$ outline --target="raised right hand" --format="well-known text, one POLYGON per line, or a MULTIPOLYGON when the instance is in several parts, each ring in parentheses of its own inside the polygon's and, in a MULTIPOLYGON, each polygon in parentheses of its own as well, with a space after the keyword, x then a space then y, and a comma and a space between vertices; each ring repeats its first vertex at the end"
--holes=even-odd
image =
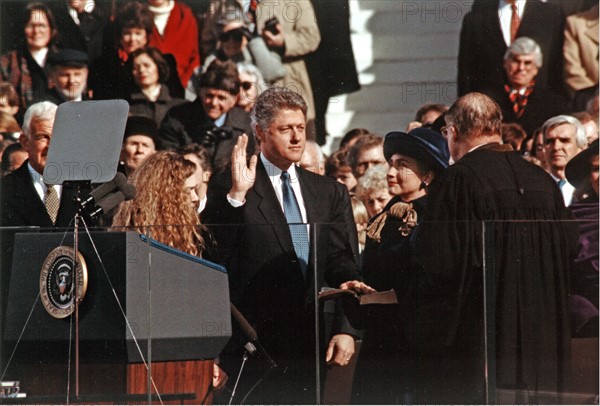
POLYGON ((256 175, 256 168, 258 156, 254 155, 251 157, 249 163, 247 163, 247 154, 246 150, 248 143, 248 135, 242 134, 238 139, 233 149, 231 161, 232 179, 232 187, 229 193, 229 197, 240 202, 244 202, 246 193, 251 189, 254 183, 256 175))

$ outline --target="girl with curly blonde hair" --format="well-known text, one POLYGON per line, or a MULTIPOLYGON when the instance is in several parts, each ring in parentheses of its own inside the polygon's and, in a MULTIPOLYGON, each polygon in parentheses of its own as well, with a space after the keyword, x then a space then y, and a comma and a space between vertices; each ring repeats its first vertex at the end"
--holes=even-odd
POLYGON ((133 173, 129 179, 136 187, 137 191, 136 197, 132 200, 122 203, 113 219, 113 226, 130 227, 164 244, 196 256, 201 256, 206 246, 202 233, 204 228, 201 224, 195 208, 199 201, 196 191, 197 184, 194 175, 196 168, 195 164, 185 159, 182 155, 168 151, 162 151, 154 154, 146 159, 133 173))

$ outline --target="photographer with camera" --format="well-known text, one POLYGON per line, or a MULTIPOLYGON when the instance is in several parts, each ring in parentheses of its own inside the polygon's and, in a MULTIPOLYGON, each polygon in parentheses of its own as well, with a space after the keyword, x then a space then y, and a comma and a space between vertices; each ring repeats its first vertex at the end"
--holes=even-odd
POLYGON ((198 92, 198 97, 192 102, 185 103, 169 110, 159 129, 159 149, 173 149, 185 146, 193 142, 204 146, 210 153, 215 172, 219 172, 229 166, 232 150, 239 135, 246 133, 252 141, 248 143, 247 152, 250 156, 255 153, 255 144, 248 113, 235 106, 240 93, 240 82, 235 64, 231 61, 223 62, 215 60, 201 77, 198 92))
POLYGON ((298 93, 304 98, 308 106, 307 117, 307 139, 315 140, 315 108, 312 88, 305 62, 305 57, 317 49, 321 40, 321 37, 313 5, 309 0, 283 0, 275 2, 259 2, 256 9, 257 23, 259 31, 267 46, 270 50, 278 53, 281 57, 286 73, 284 78, 275 82, 274 85, 285 87, 298 93))

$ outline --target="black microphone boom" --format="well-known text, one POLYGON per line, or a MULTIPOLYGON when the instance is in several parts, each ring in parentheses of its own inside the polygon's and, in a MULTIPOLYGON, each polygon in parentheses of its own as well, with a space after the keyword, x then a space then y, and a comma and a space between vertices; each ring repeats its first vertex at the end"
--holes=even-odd
POLYGON ((133 199, 136 195, 136 188, 132 184, 126 183, 119 188, 119 189, 123 194, 126 201, 133 199))
POLYGON ((95 209, 89 214, 92 218, 108 212, 117 206, 121 203, 126 200, 126 198, 123 192, 119 190, 119 191, 110 194, 102 199, 97 203, 95 209))
POLYGON ((249 353, 264 361, 270 369, 276 368, 277 364, 275 362, 270 356, 264 347, 259 342, 257 333, 247 320, 236 307, 232 302, 231 305, 231 312, 243 332, 250 341, 244 346, 249 353))
POLYGON ((96 203, 116 189, 121 189, 125 185, 127 180, 124 174, 118 171, 113 179, 103 184, 91 191, 89 195, 86 199, 81 202, 81 206, 82 208, 92 203, 96 203))

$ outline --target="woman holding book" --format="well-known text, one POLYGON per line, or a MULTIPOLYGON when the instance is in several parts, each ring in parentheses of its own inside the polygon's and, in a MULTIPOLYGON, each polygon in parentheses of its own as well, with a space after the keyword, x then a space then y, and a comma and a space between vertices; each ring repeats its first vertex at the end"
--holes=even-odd
MULTIPOLYGON (((384 146, 384 155, 389 165, 387 180, 389 193, 393 196, 381 213, 371 219, 367 228, 367 239, 363 257, 363 282, 380 292, 395 289, 400 300, 411 276, 411 244, 414 239, 417 225, 421 222, 427 196, 427 188, 448 165, 449 155, 446 140, 437 132, 423 128, 417 128, 408 133, 392 132, 386 135, 384 146)), ((388 318, 384 316, 386 323, 378 323, 376 327, 366 330, 361 349, 354 381, 353 396, 355 403, 401 404, 414 402, 414 383, 411 375, 413 356, 406 348, 403 331, 391 312, 388 318)))

